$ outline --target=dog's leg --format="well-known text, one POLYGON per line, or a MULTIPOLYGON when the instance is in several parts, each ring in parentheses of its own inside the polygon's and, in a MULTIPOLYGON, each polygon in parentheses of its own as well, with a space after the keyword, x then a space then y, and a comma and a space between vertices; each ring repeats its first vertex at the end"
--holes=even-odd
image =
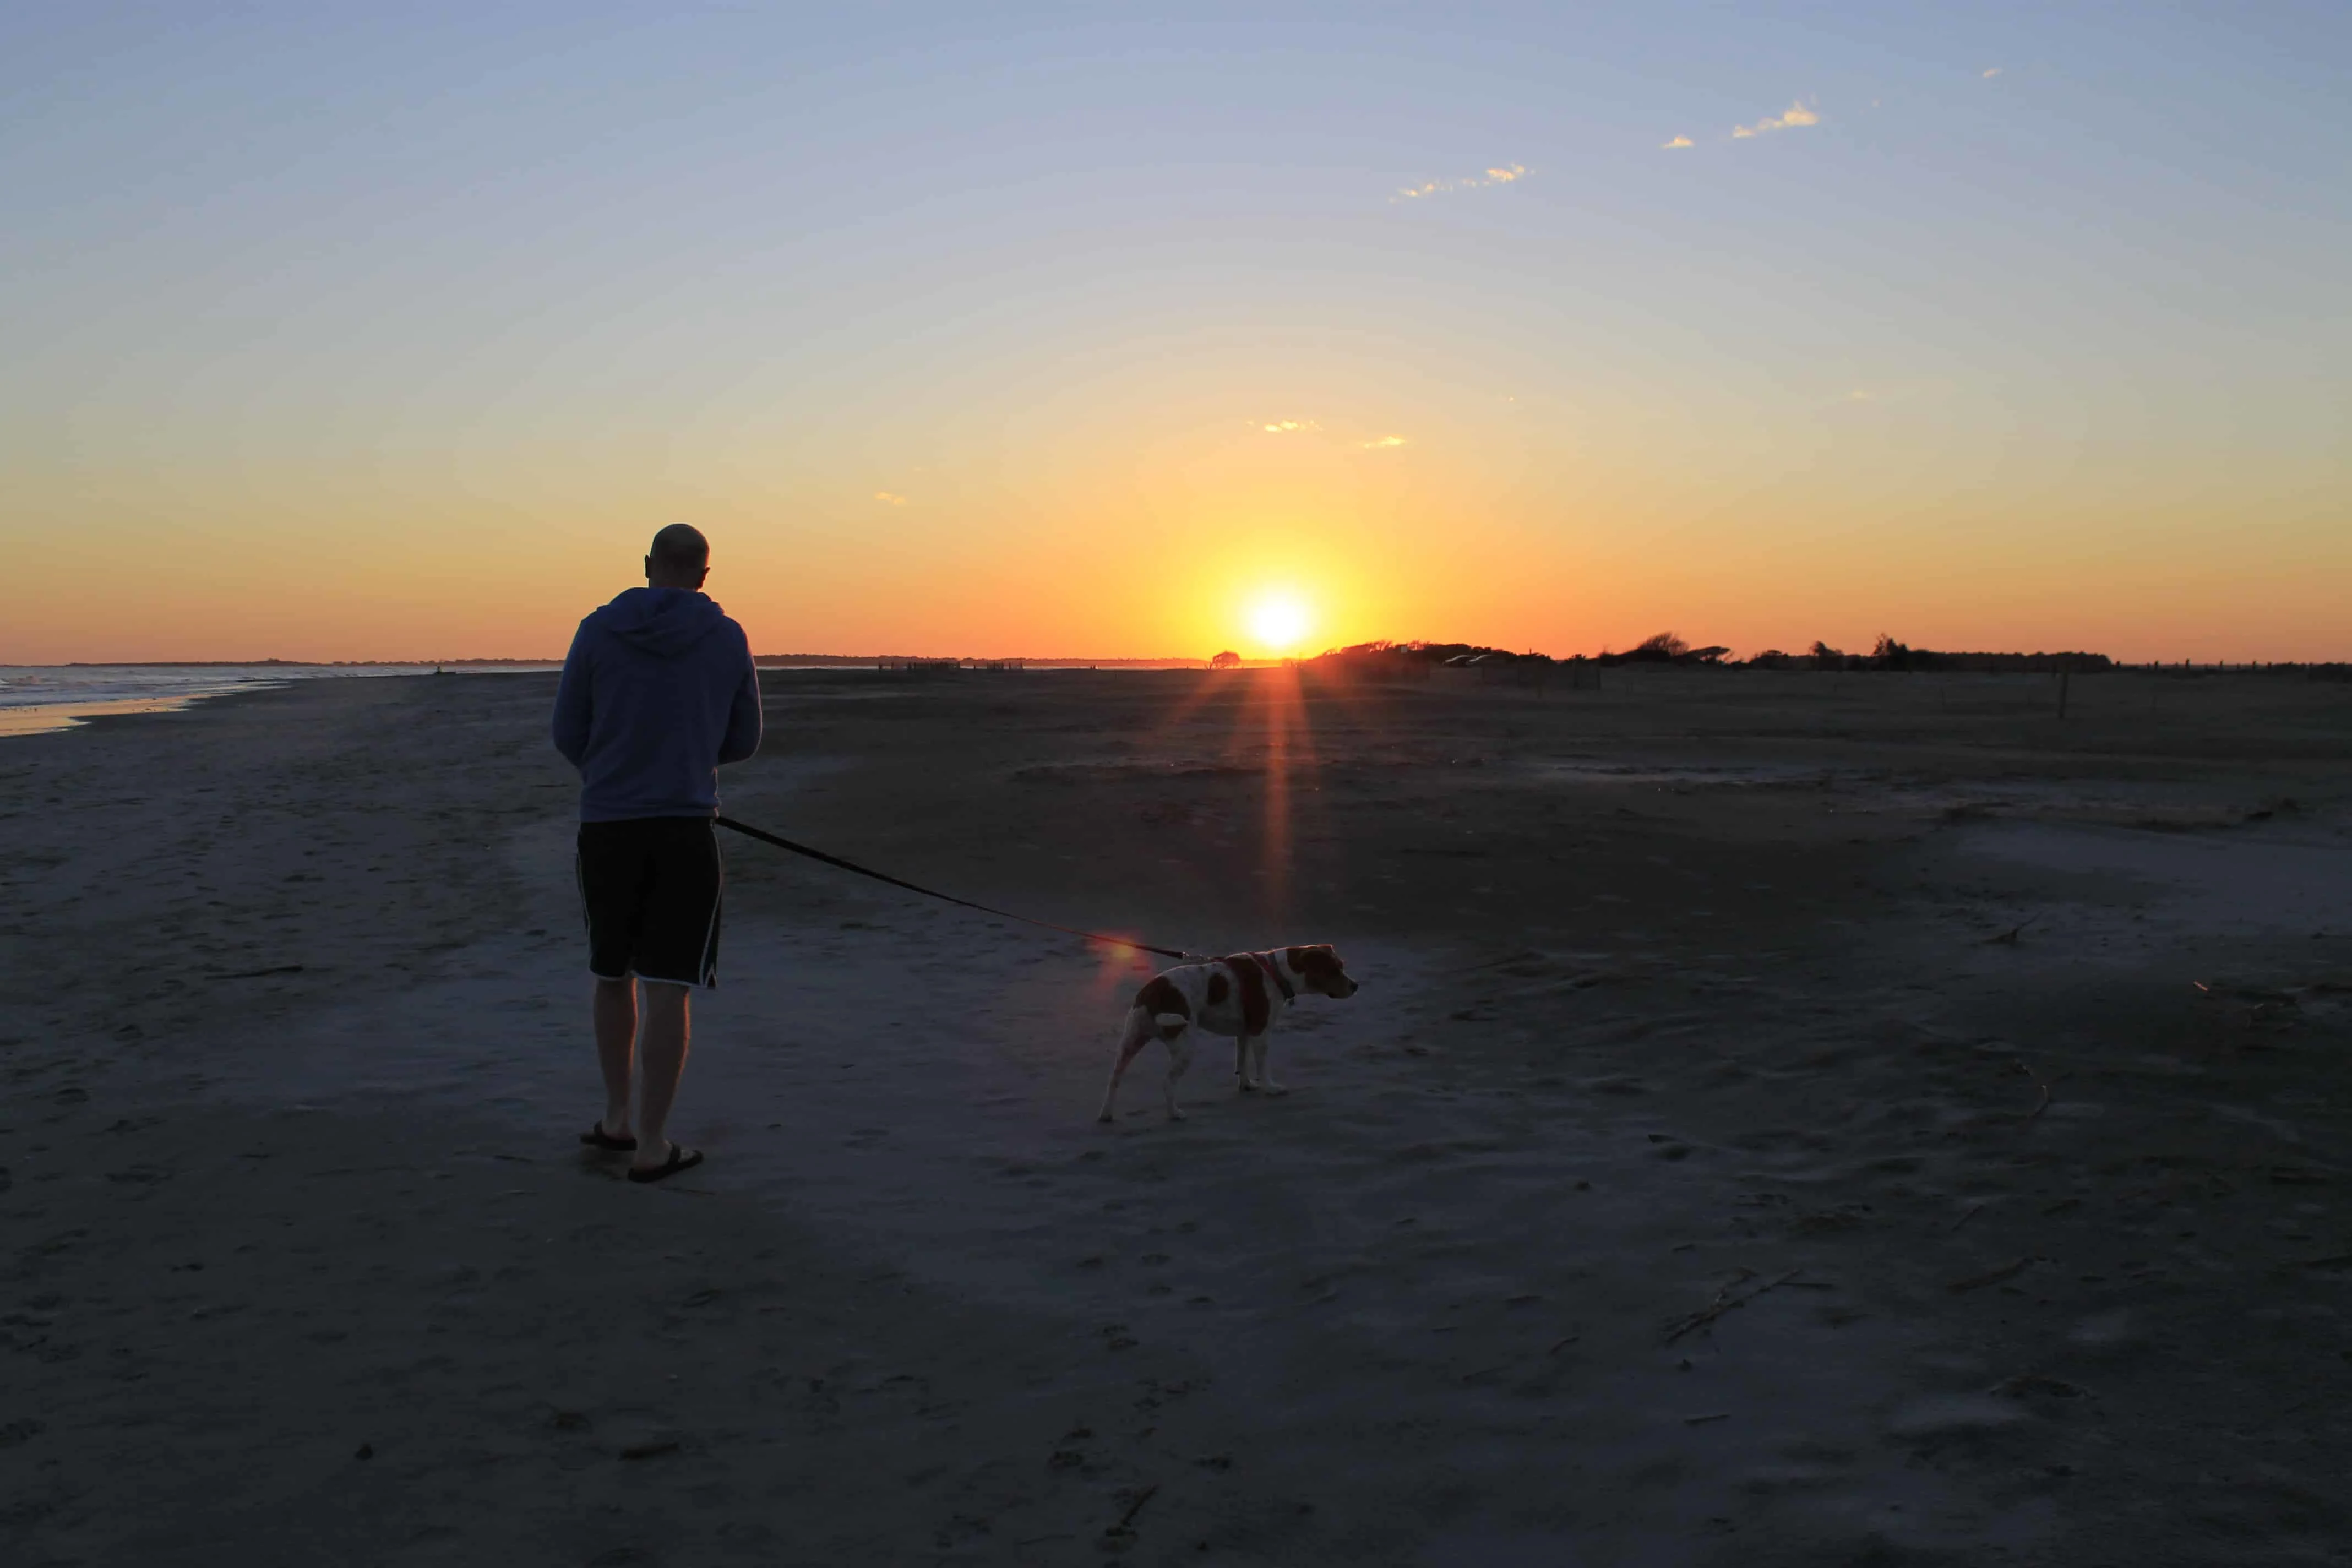
POLYGON ((1268 1095, 1282 1095, 1287 1092, 1286 1086, 1273 1079, 1267 1063, 1267 1055, 1270 1044, 1270 1033, 1257 1037, 1254 1044, 1258 1087, 1268 1095))
POLYGON ((1244 1034, 1236 1036, 1234 1040, 1235 1058, 1234 1073, 1238 1091, 1245 1094, 1256 1088, 1250 1069, 1249 1037, 1244 1034))
POLYGON ((1192 1050, 1191 1031, 1187 1029, 1167 1042, 1171 1061, 1165 1083, 1165 1100, 1167 1115, 1171 1121, 1184 1119, 1184 1114, 1179 1107, 1176 1096, 1176 1084, 1191 1064, 1192 1050))
POLYGON ((1102 1123, 1114 1121, 1116 1094, 1128 1067, 1153 1036, 1152 1020, 1143 1008, 1138 1007, 1130 1010, 1120 1043, 1119 1051, 1097 1119, 1102 1123))

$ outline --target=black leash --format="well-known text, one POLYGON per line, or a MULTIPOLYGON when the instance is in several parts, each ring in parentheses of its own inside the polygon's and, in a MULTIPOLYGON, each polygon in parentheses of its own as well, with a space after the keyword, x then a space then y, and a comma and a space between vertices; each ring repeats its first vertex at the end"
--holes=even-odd
POLYGON ((815 848, 723 816, 716 816, 716 825, 784 850, 923 896, 932 898, 971 910, 1093 942, 1119 946, 1177 959, 1193 959, 1199 955, 1115 936, 1070 928, 1013 913, 912 883, 862 866, 815 848))

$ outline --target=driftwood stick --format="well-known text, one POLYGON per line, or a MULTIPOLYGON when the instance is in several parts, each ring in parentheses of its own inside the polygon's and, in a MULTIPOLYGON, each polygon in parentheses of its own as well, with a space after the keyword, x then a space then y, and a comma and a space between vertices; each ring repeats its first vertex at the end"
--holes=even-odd
POLYGON ((2023 1120, 2029 1122, 2036 1119, 2047 1110, 2051 1102, 2052 1093, 2050 1085, 2036 1075, 2028 1064, 2021 1058, 2015 1062, 2019 1070, 2035 1080, 2040 1090, 2040 1098, 2034 1108, 2024 1116, 2023 1120))
POLYGON ((1709 1325, 1730 1310, 1742 1307, 1754 1299, 1794 1279, 1802 1269, 1790 1271, 1741 1296, 1731 1297, 1728 1288, 1719 1291, 1708 1305, 1671 1323, 1664 1343, 1671 1344, 1699 1328, 1709 1325))
POLYGON ((1107 1535, 1115 1536, 1132 1533, 1132 1523, 1142 1509, 1156 1494, 1160 1488, 1159 1482, 1145 1487, 1137 1496, 1118 1521, 1105 1531, 1107 1535))
POLYGON ((2002 1282, 2023 1271, 2034 1260, 2030 1256, 2019 1258, 2009 1263, 1982 1274, 1949 1283, 1948 1289, 1955 1292, 1963 1292, 2002 1282))

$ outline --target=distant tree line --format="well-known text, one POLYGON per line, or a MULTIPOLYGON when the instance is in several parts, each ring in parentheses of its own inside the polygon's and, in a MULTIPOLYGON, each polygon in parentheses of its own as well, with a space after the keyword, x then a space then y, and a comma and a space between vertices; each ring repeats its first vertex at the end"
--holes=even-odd
MULTIPOLYGON (((1602 651, 1594 661, 1602 666, 1658 665, 1690 668, 1841 670, 1921 670, 2026 673, 2091 672, 2116 668, 2106 655, 2071 651, 2045 653, 1949 652, 1912 647, 1883 634, 1869 653, 1848 653, 1818 640, 1803 654, 1768 649, 1745 661, 1731 659, 1725 646, 1694 647, 1673 631, 1660 632, 1622 651, 1602 651)), ((1367 672, 1383 668, 1582 663, 1582 656, 1564 661, 1536 652, 1517 652, 1467 643, 1381 640, 1329 648, 1310 664, 1367 672)))
POLYGON ((1669 631, 1655 634, 1620 654, 1603 651, 1598 661, 1604 665, 1640 664, 1663 664, 1685 666, 1725 667, 1725 660, 1730 651, 1727 647, 1714 646, 1695 648, 1675 633, 1669 631))
MULTIPOLYGON (((1487 677, 1541 682, 1544 668, 1661 665, 1685 668, 1849 671, 1930 671, 1964 673, 2073 674, 2129 669, 2182 674, 2257 671, 2318 680, 2352 681, 2352 665, 2327 662, 2217 665, 2122 664, 2103 654, 2081 651, 2032 652, 1950 651, 1915 648, 1882 633, 1868 653, 1849 653, 1818 640, 1801 653, 1768 649, 1746 660, 1732 659, 1725 646, 1695 647, 1669 630, 1656 634, 1624 650, 1564 658, 1460 642, 1372 641, 1328 649, 1318 658, 1299 662, 1342 678, 1421 680, 1440 667, 1475 668, 1487 677)), ((1231 655, 1219 655, 1217 664, 1239 661, 1231 655)))
POLYGON ((1957 652, 1914 648, 1883 633, 1868 654, 1846 653, 1818 640, 1801 656, 1769 649, 1746 662, 1749 668, 1856 670, 1926 670, 1992 673, 2084 673, 2115 668, 2114 660, 2103 654, 2076 651, 2019 653, 1973 651, 1957 652))
POLYGON ((1557 661, 1541 653, 1514 651, 1465 643, 1398 642, 1377 640, 1328 649, 1316 658, 1300 662, 1325 669, 1359 674, 1385 674, 1412 678, 1425 677, 1430 670, 1443 667, 1487 667, 1523 664, 1547 665, 1557 661))

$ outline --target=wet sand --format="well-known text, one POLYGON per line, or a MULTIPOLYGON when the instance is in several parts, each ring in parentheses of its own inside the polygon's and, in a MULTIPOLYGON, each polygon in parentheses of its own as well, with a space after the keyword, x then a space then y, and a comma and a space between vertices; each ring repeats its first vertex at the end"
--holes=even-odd
POLYGON ((720 990, 704 998, 677 1130, 711 1157, 692 1177, 641 1190, 572 1142, 598 1109, 568 852, 572 782, 544 741, 549 676, 318 682, 0 742, 0 1555, 25 1563, 1220 1562, 1262 1563, 2333 1563, 2352 1547, 2352 689, 2262 677, 2078 679, 2065 721, 2035 679, 1611 672, 1601 690, 1299 687, 1285 672, 1041 672, 938 679, 771 671, 766 749, 725 776, 729 812, 913 878, 1060 921, 1204 950, 1331 940, 1365 984, 1350 1003, 1302 1002, 1273 1045, 1286 1099, 1238 1098, 1204 1048, 1169 1127, 1145 1057, 1113 1129, 1091 1121, 1137 963, 733 842, 720 990))

